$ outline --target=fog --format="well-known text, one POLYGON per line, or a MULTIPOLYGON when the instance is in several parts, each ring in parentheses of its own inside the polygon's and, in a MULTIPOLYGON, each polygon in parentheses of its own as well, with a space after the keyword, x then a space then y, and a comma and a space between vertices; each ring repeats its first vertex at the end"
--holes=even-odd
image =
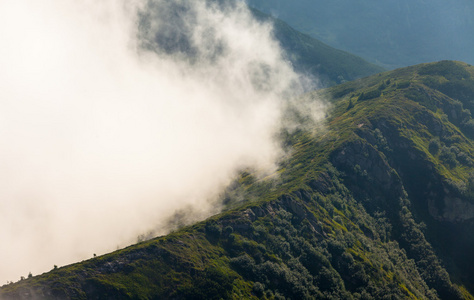
MULTIPOLYGON (((61 266, 108 252, 135 242, 138 235, 152 231, 156 234, 167 233, 166 221, 178 210, 191 208, 194 213, 190 220, 204 218, 220 210, 218 196, 240 169, 251 168, 262 174, 272 173, 283 153, 275 136, 284 124, 282 120, 287 100, 303 92, 306 83, 283 58, 280 48, 271 35, 271 24, 263 24, 254 20, 243 4, 215 6, 198 1, 154 1, 151 6, 141 1, 93 0, 2 0, 0 4, 0 258, 0 284, 17 280, 31 272, 35 275, 48 271, 55 265, 61 266)), ((306 103, 305 110, 317 119, 323 116, 320 103, 306 103)))

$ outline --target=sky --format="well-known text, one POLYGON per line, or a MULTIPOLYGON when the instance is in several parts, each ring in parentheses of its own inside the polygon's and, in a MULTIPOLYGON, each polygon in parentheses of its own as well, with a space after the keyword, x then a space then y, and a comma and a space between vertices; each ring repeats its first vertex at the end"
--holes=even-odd
MULTIPOLYGON (((0 3, 0 195, 0 284, 18 280, 30 272, 35 275, 51 270, 54 265, 61 266, 103 254, 136 242, 138 235, 151 232, 156 235, 167 233, 166 223, 176 211, 187 209, 193 211, 190 222, 215 214, 220 210, 219 195, 240 170, 250 168, 259 174, 271 174, 284 154, 275 136, 285 123, 282 118, 289 101, 308 88, 308 81, 294 72, 271 33, 272 24, 256 22, 241 2, 231 6, 207 5, 201 1, 153 1, 151 6, 144 1, 96 0, 5 0, 0 3)), ((324 117, 324 106, 320 101, 305 102, 304 111, 316 119, 324 117)))

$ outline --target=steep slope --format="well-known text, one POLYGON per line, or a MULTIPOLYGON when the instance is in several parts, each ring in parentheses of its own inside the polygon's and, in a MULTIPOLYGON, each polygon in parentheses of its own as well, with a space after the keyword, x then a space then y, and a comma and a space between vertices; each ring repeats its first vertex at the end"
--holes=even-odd
POLYGON ((474 6, 471 0, 457 0, 449 2, 438 0, 428 2, 419 0, 383 1, 370 0, 356 1, 345 0, 333 1, 316 1, 248 0, 250 5, 265 12, 270 13, 287 22, 296 29, 312 36, 332 46, 358 55, 372 62, 391 68, 444 59, 454 59, 474 63, 474 55, 471 50, 474 46, 474 22, 472 18, 474 6))
POLYGON ((333 106, 324 131, 302 130, 281 134, 292 153, 272 179, 258 180, 246 172, 228 192, 226 200, 230 209, 205 221, 167 235, 73 265, 57 268, 47 273, 4 286, 0 290, 1 299, 141 299, 240 299, 244 298, 279 299, 352 299, 410 298, 431 299, 472 299, 474 276, 474 206, 473 193, 474 171, 471 109, 474 104, 474 67, 458 62, 445 61, 401 69, 350 82, 309 95, 330 98, 333 106))

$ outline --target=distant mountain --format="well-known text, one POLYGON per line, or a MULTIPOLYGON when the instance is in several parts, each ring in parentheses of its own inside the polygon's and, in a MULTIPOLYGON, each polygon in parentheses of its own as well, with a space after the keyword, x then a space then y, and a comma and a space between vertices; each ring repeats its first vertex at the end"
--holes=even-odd
POLYGON ((322 86, 329 86, 364 77, 384 71, 382 67, 372 64, 357 56, 350 53, 333 48, 310 36, 297 31, 281 20, 272 18, 253 8, 252 12, 258 19, 273 22, 274 26, 274 35, 287 55, 288 60, 292 62, 296 70, 300 72, 314 77, 321 81, 322 86))
POLYGON ((383 1, 372 0, 352 1, 348 0, 326 1, 319 0, 313 1, 297 0, 293 1, 273 0, 248 0, 249 4, 258 9, 271 14, 287 22, 296 29, 312 36, 334 47, 356 54, 370 61, 391 69, 398 67, 446 59, 465 61, 474 65, 474 17, 474 2, 467 0, 444 1, 440 0, 427 1, 417 0, 383 1))
MULTIPOLYGON (((384 71, 385 69, 350 53, 333 48, 310 36, 297 31, 281 20, 272 17, 255 9, 251 9, 253 16, 260 21, 273 24, 273 34, 285 53, 285 58, 290 61, 297 71, 310 77, 313 81, 318 80, 320 86, 326 87, 364 77, 384 71)), ((185 3, 170 3, 167 12, 153 8, 152 4, 147 14, 142 14, 142 27, 147 28, 151 18, 159 18, 165 25, 163 30, 143 33, 149 42, 146 46, 152 49, 169 53, 180 53, 189 58, 195 56, 197 50, 193 47, 190 32, 184 29, 189 22, 190 5, 185 3)))
POLYGON ((227 193, 227 203, 232 209, 192 226, 183 228, 173 233, 73 265, 57 268, 47 273, 4 286, 0 290, 1 299, 317 299, 394 299, 409 298, 432 299, 472 299, 474 288, 474 122, 471 115, 474 105, 474 67, 459 62, 444 61, 395 70, 337 86, 308 95, 331 99, 333 106, 327 120, 326 129, 315 134, 311 128, 282 134, 286 145, 292 149, 292 156, 282 164, 275 180, 258 180, 246 172, 227 193))

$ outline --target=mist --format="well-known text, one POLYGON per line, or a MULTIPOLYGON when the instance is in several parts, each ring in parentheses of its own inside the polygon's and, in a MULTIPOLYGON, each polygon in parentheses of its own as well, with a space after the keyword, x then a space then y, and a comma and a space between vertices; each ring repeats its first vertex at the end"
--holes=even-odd
MULTIPOLYGON (((308 83, 284 60, 279 45, 272 37, 272 25, 255 21, 243 3, 228 5, 181 1, 143 1, 4 0, 0 4, 0 163, 0 283, 15 281, 31 272, 36 275, 59 266, 90 258, 136 242, 138 235, 152 231, 156 234, 166 234, 166 221, 178 210, 192 208, 196 220, 220 211, 219 194, 241 169, 250 168, 264 174, 272 173, 283 153, 275 136, 284 124, 282 120, 288 101, 304 91, 308 83)), ((317 119, 324 115, 319 102, 306 103, 305 110, 317 119)))

